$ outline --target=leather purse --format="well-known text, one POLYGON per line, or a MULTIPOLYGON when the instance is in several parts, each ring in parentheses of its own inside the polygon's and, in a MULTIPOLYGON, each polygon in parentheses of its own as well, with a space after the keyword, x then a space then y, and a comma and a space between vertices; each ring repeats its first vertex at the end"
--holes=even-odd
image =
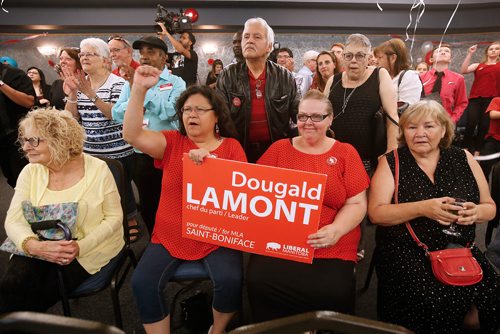
MULTIPOLYGON (((447 285, 458 286, 469 286, 480 282, 483 277, 483 271, 479 264, 472 254, 471 249, 474 245, 474 242, 470 247, 450 248, 442 250, 433 251, 429 251, 428 246, 419 240, 409 222, 404 223, 413 239, 424 251, 431 263, 432 271, 436 279, 442 283, 447 285)), ((395 165, 395 171, 394 176, 395 180, 394 203, 398 203, 399 164, 398 151, 394 149, 395 165)))

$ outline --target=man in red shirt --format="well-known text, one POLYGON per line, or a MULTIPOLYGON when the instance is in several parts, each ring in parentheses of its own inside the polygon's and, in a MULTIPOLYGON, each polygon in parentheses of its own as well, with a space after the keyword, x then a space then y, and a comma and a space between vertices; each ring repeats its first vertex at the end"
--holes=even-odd
POLYGON ((110 51, 111 58, 116 67, 112 72, 114 74, 122 77, 128 81, 132 78, 135 69, 141 65, 132 58, 133 51, 132 46, 127 40, 120 36, 111 36, 108 40, 108 44, 110 51))
POLYGON ((461 74, 449 70, 449 65, 451 62, 451 50, 449 44, 443 44, 438 48, 433 51, 433 55, 431 59, 434 68, 420 75, 426 97, 432 93, 438 93, 441 99, 441 103, 450 115, 455 124, 459 120, 468 104, 468 100, 464 78, 461 74))

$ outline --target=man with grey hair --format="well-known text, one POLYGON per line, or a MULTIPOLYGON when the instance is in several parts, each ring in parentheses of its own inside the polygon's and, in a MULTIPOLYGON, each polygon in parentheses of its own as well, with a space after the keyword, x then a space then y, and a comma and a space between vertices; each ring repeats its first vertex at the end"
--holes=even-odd
POLYGON ((304 66, 297 72, 297 75, 303 77, 300 89, 302 97, 308 91, 313 81, 313 78, 316 71, 317 63, 316 59, 319 54, 317 51, 311 50, 307 50, 304 54, 302 58, 304 66))
POLYGON ((132 77, 135 69, 141 65, 132 58, 133 50, 131 45, 129 41, 118 35, 108 37, 108 44, 110 51, 111 59, 116 68, 111 72, 116 75, 124 78, 128 81, 130 81, 132 77))
POLYGON ((263 18, 250 18, 245 24, 241 43, 244 61, 227 66, 220 75, 217 81, 217 88, 223 95, 231 111, 232 118, 238 131, 238 139, 244 148, 249 162, 256 162, 273 141, 293 136, 293 131, 291 125, 295 120, 299 102, 296 85, 292 74, 286 69, 266 59, 273 49, 274 39, 274 32, 263 18))

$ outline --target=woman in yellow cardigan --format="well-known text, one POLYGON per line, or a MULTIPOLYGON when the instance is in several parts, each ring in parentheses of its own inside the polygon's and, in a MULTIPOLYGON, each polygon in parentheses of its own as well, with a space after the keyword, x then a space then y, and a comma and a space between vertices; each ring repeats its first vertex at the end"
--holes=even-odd
POLYGON ((38 109, 30 112, 20 123, 19 140, 22 149, 30 163, 23 170, 18 179, 14 195, 7 214, 5 225, 7 235, 25 256, 14 255, 9 262, 6 273, 0 282, 0 313, 25 310, 42 312, 60 300, 57 285, 57 267, 62 266, 66 287, 70 291, 79 286, 82 282, 105 266, 124 246, 120 199, 114 179, 105 162, 83 153, 84 131, 69 112, 49 109, 38 109), (73 240, 47 241, 42 240, 32 231, 23 211, 23 207, 29 201, 33 207, 47 206, 70 202, 78 203, 76 222, 73 231, 73 240))

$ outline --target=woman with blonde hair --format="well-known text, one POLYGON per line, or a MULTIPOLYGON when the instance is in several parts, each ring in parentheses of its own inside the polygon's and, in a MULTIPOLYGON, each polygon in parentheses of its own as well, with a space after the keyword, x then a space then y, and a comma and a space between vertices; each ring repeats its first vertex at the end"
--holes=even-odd
POLYGON ((328 175, 318 232, 309 235, 307 243, 315 249, 313 264, 308 264, 259 255, 251 255, 248 265, 247 280, 251 307, 257 321, 264 321, 306 312, 320 310, 328 310, 354 314, 355 296, 355 266, 361 231, 359 225, 366 213, 366 193, 369 183, 369 179, 359 156, 354 147, 333 138, 330 126, 333 120, 333 108, 327 97, 317 90, 309 90, 301 100, 297 117, 298 136, 291 139, 283 139, 274 143, 257 162, 259 164, 324 174, 328 175))
POLYGON ((425 100, 411 105, 402 115, 399 122, 401 147, 381 157, 370 187, 368 212, 371 222, 377 225, 374 259, 378 278, 378 316, 380 320, 401 325, 417 333, 460 333, 464 329, 469 330, 474 329, 482 333, 494 333, 499 328, 500 292, 499 277, 480 250, 474 245, 476 225, 486 223, 495 216, 495 204, 490 195, 488 184, 480 167, 469 152, 451 145, 454 134, 454 124, 446 110, 437 101, 425 100), (421 245, 412 236, 407 222, 416 236, 431 251, 453 248, 470 247, 483 272, 483 279, 474 285, 458 286, 444 284, 434 276, 429 259, 421 245))
MULTIPOLYGON (((0 313, 19 311, 30 311, 43 312, 60 300, 57 275, 58 267, 61 266, 67 290, 72 291, 107 264, 124 246, 122 222, 123 216, 119 194, 113 177, 105 162, 83 153, 84 132, 82 128, 69 112, 52 109, 37 109, 28 113, 19 126, 19 143, 29 162, 19 176, 13 197, 5 221, 5 228, 8 236, 17 248, 16 254, 9 261, 6 272, 0 283, 0 313), (76 217, 70 217, 77 220, 72 234, 73 240, 44 240, 32 231, 29 223, 33 222, 26 210, 27 202, 32 209, 53 206, 52 215, 57 213, 57 206, 71 202, 77 203, 76 217)), ((62 220, 68 214, 59 212, 62 220)))

